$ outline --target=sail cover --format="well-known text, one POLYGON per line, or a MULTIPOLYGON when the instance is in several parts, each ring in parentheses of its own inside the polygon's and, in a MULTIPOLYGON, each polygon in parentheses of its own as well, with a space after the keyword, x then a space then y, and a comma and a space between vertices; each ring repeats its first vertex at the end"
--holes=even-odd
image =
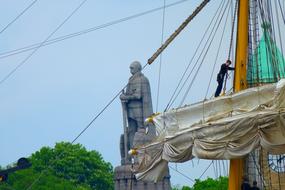
POLYGON ((276 83, 248 89, 234 94, 217 98, 165 112, 154 117, 153 120, 159 135, 156 141, 143 147, 138 148, 139 153, 137 156, 140 164, 135 177, 140 180, 153 181, 157 181, 163 178, 167 171, 168 162, 184 162, 190 160, 195 157, 202 159, 207 159, 216 160, 242 158, 260 146, 264 149, 273 154, 285 154, 285 78, 276 83))

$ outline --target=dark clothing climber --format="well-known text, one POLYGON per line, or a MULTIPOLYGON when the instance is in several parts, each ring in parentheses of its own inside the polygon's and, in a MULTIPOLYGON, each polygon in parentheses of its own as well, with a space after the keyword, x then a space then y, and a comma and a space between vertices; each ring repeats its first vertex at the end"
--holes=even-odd
POLYGON ((255 181, 253 181, 253 185, 250 190, 259 190, 261 189, 257 187, 257 182, 255 181))
POLYGON ((223 85, 224 78, 228 71, 229 70, 234 70, 234 67, 230 67, 228 66, 232 63, 231 62, 230 60, 227 60, 226 63, 222 64, 219 72, 217 76, 217 80, 218 84, 215 94, 215 97, 218 97, 220 95, 223 85))
POLYGON ((243 180, 241 186, 241 190, 251 190, 251 186, 250 186, 248 178, 245 176, 244 175, 243 180))
POLYGON ((251 190, 250 184, 248 183, 242 183, 241 188, 241 190, 251 190))

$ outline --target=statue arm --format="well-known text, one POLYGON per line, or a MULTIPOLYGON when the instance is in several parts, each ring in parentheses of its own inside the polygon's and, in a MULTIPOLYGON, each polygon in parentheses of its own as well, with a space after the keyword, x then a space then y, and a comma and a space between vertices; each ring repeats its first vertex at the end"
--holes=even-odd
POLYGON ((126 99, 129 100, 140 100, 142 97, 142 92, 140 91, 138 92, 134 92, 134 93, 130 95, 126 95, 126 99))
POLYGON ((142 97, 142 85, 141 83, 137 83, 135 88, 134 89, 131 94, 123 94, 120 96, 121 100, 129 101, 130 100, 140 100, 142 97))

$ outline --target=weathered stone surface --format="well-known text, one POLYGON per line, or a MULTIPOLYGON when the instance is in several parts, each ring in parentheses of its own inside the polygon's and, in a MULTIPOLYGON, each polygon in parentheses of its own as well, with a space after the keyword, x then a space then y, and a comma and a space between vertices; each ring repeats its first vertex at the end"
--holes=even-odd
POLYGON ((162 181, 156 182, 158 183, 150 182, 139 181, 135 179, 134 172, 137 165, 134 166, 130 165, 122 165, 124 166, 119 166, 115 168, 115 174, 114 178, 115 184, 115 190, 171 190, 170 177, 168 174, 162 181))
MULTIPOLYGON (((132 75, 129 80, 126 89, 126 91, 121 93, 120 98, 122 103, 123 113, 124 128, 127 129, 123 135, 121 135, 120 141, 121 163, 122 165, 126 164, 130 164, 130 158, 126 154, 127 151, 134 147, 134 140, 136 133, 139 129, 144 129, 147 127, 144 123, 145 119, 153 114, 151 95, 149 80, 141 73, 141 68, 142 70, 141 64, 137 61, 130 64, 130 71, 132 75)), ((149 137, 155 135, 155 131, 153 127, 150 127, 150 131, 146 137, 145 141, 150 139, 149 137)))
POLYGON ((134 164, 131 164, 131 156, 127 155, 127 151, 133 148, 142 146, 150 142, 154 139, 155 135, 155 126, 151 125, 147 125, 144 123, 145 119, 153 114, 152 105, 150 86, 148 79, 141 73, 141 66, 139 62, 135 61, 130 66, 130 70, 132 75, 129 80, 126 90, 126 92, 123 92, 120 97, 122 104, 123 111, 124 129, 124 134, 121 135, 120 140, 121 166, 116 167, 114 173, 115 190, 170 190, 171 188, 169 172, 164 178, 163 180, 156 183, 152 182, 148 182, 140 181, 136 180, 135 175, 136 168, 138 167, 138 161, 134 159, 134 164))

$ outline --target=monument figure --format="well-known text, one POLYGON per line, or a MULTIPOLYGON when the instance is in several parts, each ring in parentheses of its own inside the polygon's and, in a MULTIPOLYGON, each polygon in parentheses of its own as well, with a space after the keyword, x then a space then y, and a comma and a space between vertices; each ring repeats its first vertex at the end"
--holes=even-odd
POLYGON ((132 75, 129 79, 127 86, 125 91, 123 90, 120 96, 121 104, 122 102, 124 132, 121 136, 120 141, 121 165, 116 167, 114 173, 115 190, 126 190, 130 189, 137 190, 171 190, 170 177, 168 172, 165 176, 164 179, 156 183, 152 182, 139 181, 135 177, 135 172, 139 165, 137 158, 133 157, 133 163, 131 160, 131 156, 128 155, 128 151, 133 148, 139 147, 144 145, 152 140, 155 136, 155 129, 154 125, 149 124, 145 124, 144 120, 153 114, 152 106, 151 93, 149 81, 141 72, 142 68, 141 64, 137 61, 133 61, 130 66, 130 71, 132 75))
POLYGON ((145 77, 141 71, 143 66, 137 61, 133 61, 130 66, 130 71, 132 75, 129 79, 125 93, 124 90, 120 96, 123 110, 124 128, 128 130, 124 130, 125 135, 121 135, 121 159, 122 165, 131 160, 125 158, 128 156, 126 155, 127 151, 134 147, 134 138, 136 133, 141 129, 141 130, 145 129, 144 120, 148 117, 153 113, 150 87, 149 80, 145 77))

